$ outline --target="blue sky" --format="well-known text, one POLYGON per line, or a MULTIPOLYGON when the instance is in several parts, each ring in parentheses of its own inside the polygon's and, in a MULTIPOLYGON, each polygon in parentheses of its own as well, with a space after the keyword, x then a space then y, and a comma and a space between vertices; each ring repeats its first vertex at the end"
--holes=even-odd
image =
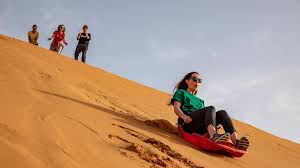
POLYGON ((79 1, 75 0, 31 0, 25 1, 19 0, 0 0, 0 33, 27 41, 27 33, 33 24, 37 24, 40 34, 40 46, 48 49, 50 43, 47 39, 56 28, 58 24, 65 24, 67 29, 66 38, 69 44, 62 53, 72 58, 76 45, 76 36, 82 25, 87 24, 92 35, 92 39, 87 56, 87 63, 160 90, 171 93, 174 86, 185 74, 191 71, 199 71, 204 81, 199 92, 198 96, 204 99, 207 105, 213 105, 218 109, 226 109, 232 117, 284 138, 300 143, 300 88, 298 88, 300 68, 299 46, 300 42, 300 1, 294 0, 251 0, 246 1, 230 0, 225 1, 219 0, 104 0, 79 1))

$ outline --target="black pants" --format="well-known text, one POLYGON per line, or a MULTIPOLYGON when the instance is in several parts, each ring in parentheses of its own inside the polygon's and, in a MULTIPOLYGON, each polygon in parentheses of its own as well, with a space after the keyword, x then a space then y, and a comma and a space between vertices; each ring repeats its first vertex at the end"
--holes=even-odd
POLYGON ((182 119, 179 119, 179 124, 182 124, 185 131, 190 133, 194 133, 203 134, 207 133, 207 129, 208 125, 212 124, 215 128, 220 124, 222 125, 225 131, 231 134, 236 131, 234 127, 231 119, 227 113, 226 111, 222 110, 216 112, 215 107, 211 106, 208 106, 190 113, 190 117, 192 118, 192 122, 188 124, 184 123, 184 125, 182 119))
POLYGON ((82 62, 85 62, 86 58, 86 54, 88 49, 88 45, 86 45, 78 44, 76 48, 75 52, 74 56, 75 54, 75 59, 78 60, 78 55, 79 57, 80 52, 82 52, 82 60, 81 58, 82 62))

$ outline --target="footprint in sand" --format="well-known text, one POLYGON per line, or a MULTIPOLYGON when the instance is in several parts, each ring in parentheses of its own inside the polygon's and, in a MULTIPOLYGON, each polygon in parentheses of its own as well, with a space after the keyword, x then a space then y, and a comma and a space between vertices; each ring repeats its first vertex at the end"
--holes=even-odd
POLYGON ((46 72, 39 72, 40 79, 41 78, 52 78, 57 76, 53 75, 52 75, 46 72))
POLYGON ((0 123, 0 142, 2 139, 6 139, 16 134, 16 130, 10 129, 8 126, 8 125, 0 123))
MULTIPOLYGON (((130 141, 124 138, 117 135, 110 134, 108 137, 111 139, 115 139, 114 142, 116 144, 122 149, 124 149, 128 151, 133 152, 141 159, 153 164, 151 167, 155 166, 166 167, 172 167, 177 168, 182 167, 179 165, 183 165, 192 168, 202 168, 202 166, 199 166, 195 164, 195 163, 184 157, 169 146, 160 141, 150 137, 146 135, 127 127, 115 124, 112 124, 122 129, 128 134, 138 139, 141 143, 130 142, 130 141)), ((122 151, 120 155, 127 156, 129 155, 126 151, 122 151)))
POLYGON ((134 158, 137 157, 150 163, 154 165, 158 165, 162 167, 168 167, 166 166, 172 164, 171 160, 160 156, 158 152, 148 147, 137 143, 131 142, 117 135, 113 135, 111 134, 107 137, 114 140, 114 143, 118 144, 121 150, 120 149, 120 154, 126 157, 134 158), (136 156, 132 155, 133 152, 136 156))
POLYGON ((179 133, 177 128, 167 120, 161 119, 157 119, 153 120, 148 120, 144 121, 144 123, 153 127, 158 128, 161 130, 168 132, 168 133, 177 134, 179 133))

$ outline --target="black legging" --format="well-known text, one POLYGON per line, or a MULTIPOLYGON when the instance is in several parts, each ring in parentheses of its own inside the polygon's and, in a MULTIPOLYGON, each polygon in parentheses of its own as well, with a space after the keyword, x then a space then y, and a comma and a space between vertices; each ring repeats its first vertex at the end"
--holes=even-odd
MULTIPOLYGON (((215 128, 220 124, 222 125, 225 131, 231 134, 236 131, 234 127, 231 119, 225 110, 216 111, 214 106, 208 106, 190 113, 190 117, 192 118, 192 122, 188 124, 184 123, 183 126, 184 130, 190 133, 196 133, 203 134, 207 133, 207 128, 209 124, 213 125, 215 128)), ((182 124, 184 120, 180 119, 178 120, 179 124, 182 124)))
POLYGON ((74 55, 76 60, 78 60, 78 58, 81 51, 82 53, 82 60, 81 58, 82 62, 84 62, 85 64, 87 49, 88 51, 88 45, 80 44, 78 44, 76 48, 75 53, 74 55))

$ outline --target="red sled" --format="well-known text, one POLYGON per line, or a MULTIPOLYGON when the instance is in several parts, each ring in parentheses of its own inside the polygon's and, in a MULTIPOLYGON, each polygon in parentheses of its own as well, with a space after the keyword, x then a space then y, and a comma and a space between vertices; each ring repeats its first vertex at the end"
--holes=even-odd
POLYGON ((180 134, 183 138, 186 141, 198 147, 199 148, 209 152, 219 152, 232 157, 240 157, 247 153, 247 151, 238 149, 235 148, 232 143, 229 142, 220 144, 210 140, 207 134, 205 135, 200 135, 195 133, 191 134, 185 132, 181 126, 178 126, 178 129, 180 134))

